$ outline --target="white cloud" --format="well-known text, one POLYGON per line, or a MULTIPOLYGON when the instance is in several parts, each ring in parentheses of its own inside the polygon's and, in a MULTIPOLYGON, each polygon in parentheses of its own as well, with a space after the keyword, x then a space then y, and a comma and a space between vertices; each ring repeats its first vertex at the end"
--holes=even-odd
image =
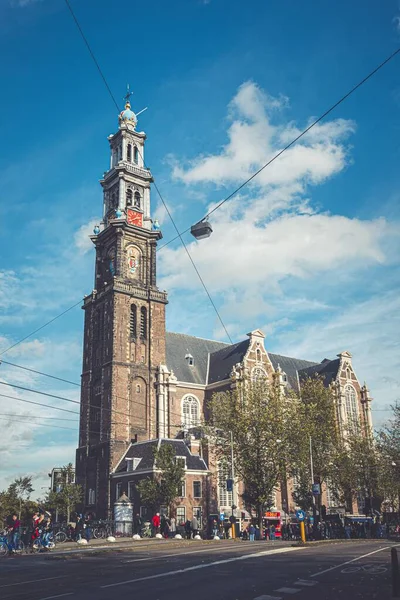
POLYGON ((10 5, 11 3, 11 6, 19 8, 24 8, 32 4, 35 4, 43 1, 45 0, 11 0, 10 5))
MULTIPOLYGON (((174 177, 188 184, 201 183, 212 183, 219 185, 243 181, 270 160, 290 141, 302 131, 292 123, 283 125, 275 123, 277 111, 287 105, 287 98, 271 98, 253 82, 245 82, 239 89, 229 107, 229 116, 231 123, 227 132, 229 141, 218 154, 202 156, 190 161, 185 169, 176 160, 173 172, 174 177)), ((316 125, 311 131, 255 178, 252 185, 263 186, 291 185, 295 182, 302 187, 309 183, 319 183, 343 169, 347 162, 347 150, 343 142, 354 130, 354 122, 342 119, 316 125)))
POLYGON ((95 225, 100 223, 100 218, 95 217, 90 219, 87 223, 81 226, 75 234, 74 239, 75 245, 81 254, 85 254, 93 248, 93 244, 89 236, 93 235, 93 230, 95 225))

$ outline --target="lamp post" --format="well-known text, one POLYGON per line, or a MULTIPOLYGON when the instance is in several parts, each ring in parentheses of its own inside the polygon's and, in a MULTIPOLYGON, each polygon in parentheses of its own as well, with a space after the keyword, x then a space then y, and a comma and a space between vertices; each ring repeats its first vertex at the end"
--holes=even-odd
POLYGON ((232 531, 232 538, 235 538, 235 518, 234 511, 236 508, 236 495, 235 480, 234 457, 233 437, 233 433, 234 432, 230 431, 230 439, 231 461, 231 468, 232 490, 232 507, 231 505, 232 513, 231 519, 232 531))

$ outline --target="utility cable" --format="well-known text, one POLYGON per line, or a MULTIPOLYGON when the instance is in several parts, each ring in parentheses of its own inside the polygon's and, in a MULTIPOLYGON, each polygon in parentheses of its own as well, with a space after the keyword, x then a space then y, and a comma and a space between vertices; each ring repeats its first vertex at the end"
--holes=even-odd
POLYGON ((78 300, 80 301, 76 303, 53 318, 40 327, 30 333, 23 338, 19 340, 1 352, 0 351, 0 356, 7 352, 21 343, 53 322, 70 311, 77 306, 81 304, 82 300, 78 300))
MULTIPOLYGON (((382 62, 335 103, 305 129, 288 144, 239 186, 225 198, 220 202, 201 219, 196 224, 205 220, 209 217, 225 203, 238 193, 242 189, 255 178, 267 167, 272 163, 306 134, 321 121, 333 111, 359 88, 396 56, 396 55, 400 53, 400 47, 382 62)), ((190 231, 191 227, 189 227, 161 246, 158 250, 159 251, 189 231, 190 231)))
POLYGON ((29 415, 10 413, 11 414, 5 413, 0 413, 0 416, 7 417, 23 418, 32 419, 56 420, 73 422, 74 423, 79 423, 79 420, 75 419, 70 419, 58 417, 44 417, 40 415, 29 415))
POLYGON ((19 368, 33 373, 60 381, 69 384, 80 387, 80 384, 52 375, 30 368, 26 367, 13 363, 7 361, 3 359, 0 359, 0 365, 3 363, 13 367, 19 368))
POLYGON ((0 397, 11 399, 15 401, 26 403, 39 406, 41 407, 48 408, 53 410, 57 410, 73 414, 75 414, 79 415, 79 412, 66 409, 59 407, 54 406, 41 403, 34 401, 13 396, 4 394, 0 394, 0 397))

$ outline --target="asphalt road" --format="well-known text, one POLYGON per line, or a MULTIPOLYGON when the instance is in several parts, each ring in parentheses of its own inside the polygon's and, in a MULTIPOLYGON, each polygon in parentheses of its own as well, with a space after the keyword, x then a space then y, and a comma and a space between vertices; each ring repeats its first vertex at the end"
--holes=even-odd
POLYGON ((390 549, 394 542, 376 541, 329 543, 305 547, 294 547, 284 542, 185 541, 175 542, 165 540, 158 542, 137 542, 128 547, 63 554, 55 553, 5 558, 0 561, 0 600, 54 600, 60 598, 70 600, 115 600, 119 598, 126 600, 174 600, 182 598, 193 600, 286 600, 294 597, 298 600, 367 600, 372 599, 387 600, 391 599, 390 572, 390 549))

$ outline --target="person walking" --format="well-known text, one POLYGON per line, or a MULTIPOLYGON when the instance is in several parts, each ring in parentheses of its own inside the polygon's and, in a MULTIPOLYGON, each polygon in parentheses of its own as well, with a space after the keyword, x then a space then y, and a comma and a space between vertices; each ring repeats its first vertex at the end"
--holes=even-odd
POLYGON ((276 531, 275 526, 276 525, 271 524, 270 528, 270 532, 269 537, 270 535, 270 540, 275 540, 276 531))
POLYGON ((153 536, 160 532, 160 523, 161 525, 160 513, 157 512, 153 517, 152 520, 153 536))
POLYGON ((254 541, 255 540, 255 536, 256 530, 253 524, 250 524, 248 528, 249 539, 250 541, 254 541))
POLYGON ((136 512, 133 523, 133 529, 134 535, 138 535, 140 536, 142 531, 143 525, 143 520, 138 512, 137 514, 136 512))
POLYGON ((85 516, 84 520, 85 536, 88 544, 92 536, 92 517, 91 513, 87 513, 85 516))
POLYGON ((193 538, 197 535, 198 535, 199 525, 196 515, 193 515, 193 517, 191 521, 191 526, 193 538))
POLYGON ((185 529, 186 537, 187 539, 191 539, 191 532, 192 534, 191 527, 191 522, 188 518, 185 524, 185 529))
POLYGON ((176 533, 176 520, 174 516, 172 516, 170 522, 170 535, 173 539, 175 537, 176 533))

